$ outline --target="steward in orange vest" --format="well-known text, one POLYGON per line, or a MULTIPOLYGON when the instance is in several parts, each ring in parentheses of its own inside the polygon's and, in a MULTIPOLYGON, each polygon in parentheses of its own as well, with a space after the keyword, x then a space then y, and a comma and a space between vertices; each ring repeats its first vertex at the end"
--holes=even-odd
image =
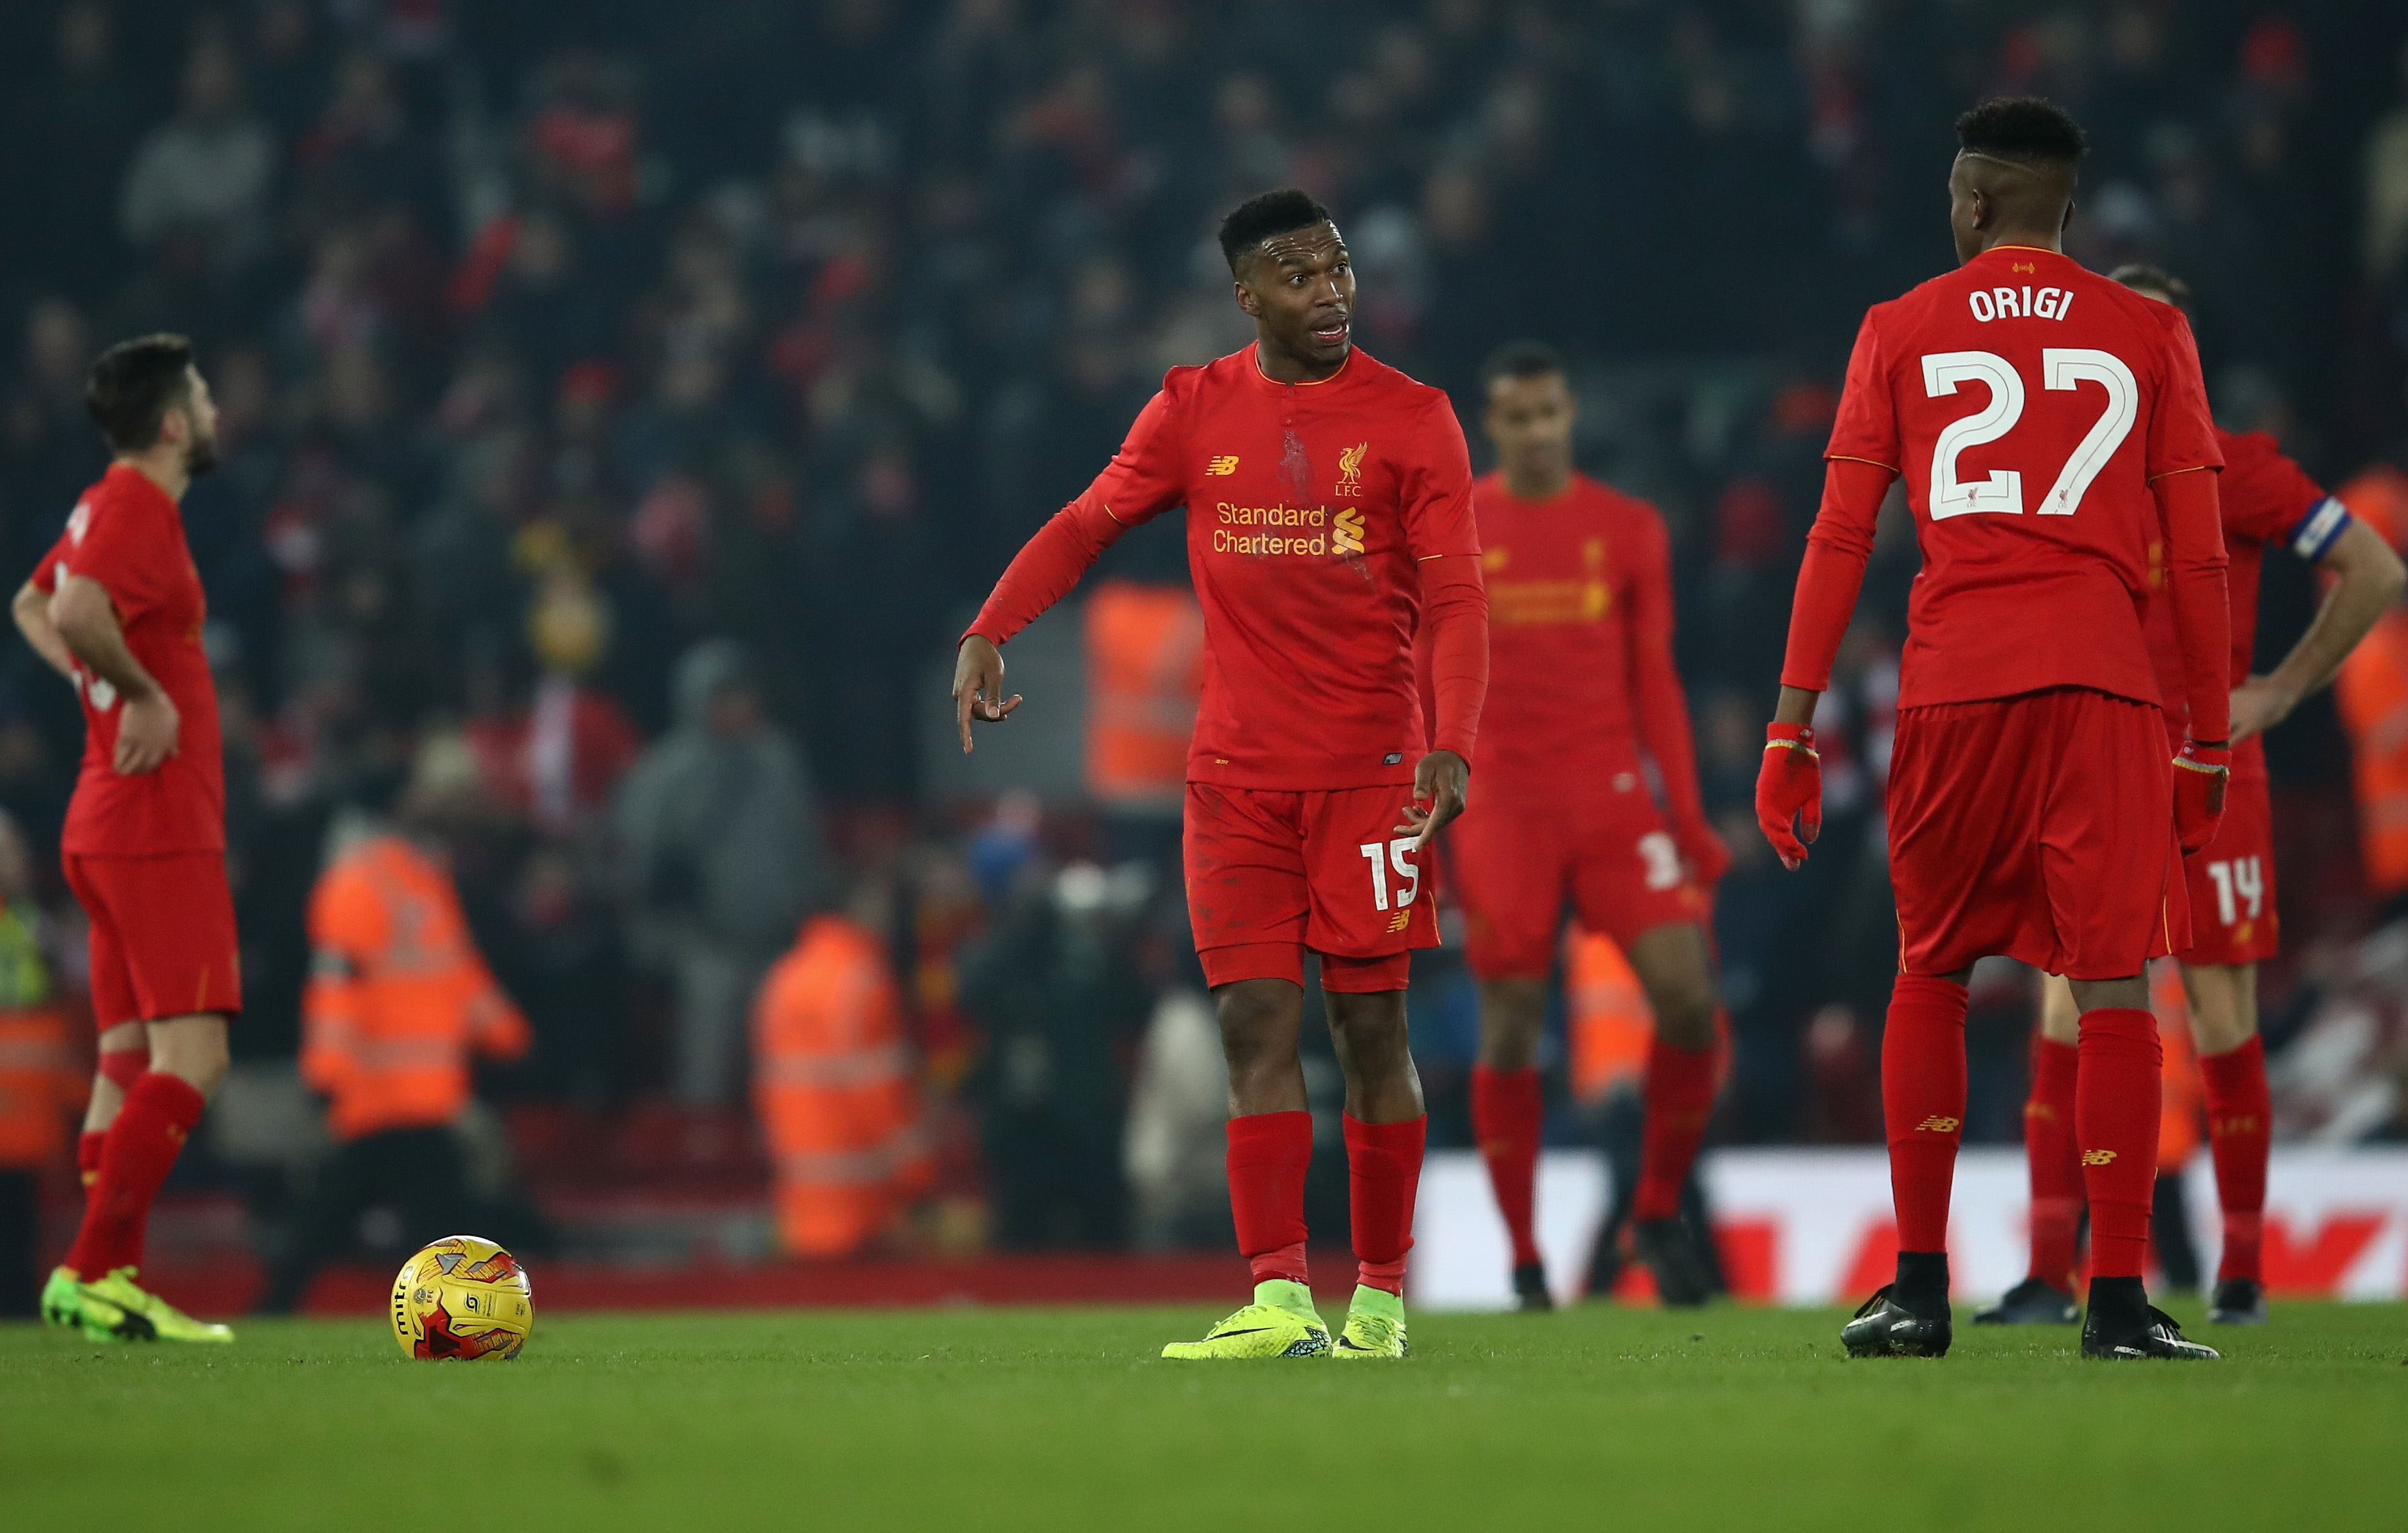
MULTIPOLYGON (((2345 659, 2334 681, 2336 705, 2353 748, 2353 779, 2365 877, 2370 892, 2383 899, 2408 889, 2408 603, 2394 601, 2345 659)), ((2408 544, 2408 479, 2395 469, 2377 466, 2344 486, 2338 495, 2353 516, 2376 529, 2397 550, 2408 544)))
POLYGON ((869 929, 845 916, 823 915, 805 922, 796 945, 772 967, 756 1000, 753 1021, 753 1091, 775 1168, 779 1234, 783 1249, 796 1255, 827 1259, 852 1254, 893 1226, 898 1214, 930 1185, 932 1168, 924 1140, 920 1105, 896 981, 882 944, 869 929))
POLYGON ((77 1053, 66 1016, 53 1002, 51 980, 34 929, 17 902, 0 903, 0 1316, 32 1317, 37 1311, 40 1172, 66 1151, 66 1124, 85 1104, 89 1077, 77 1053))
MULTIPOLYGON (((328 1099, 327 1126, 337 1143, 303 1196, 289 1255, 276 1268, 263 1308, 286 1312, 298 1302, 319 1263, 348 1246, 363 1209, 386 1205, 400 1213, 405 1248, 469 1227, 515 1246, 523 1242, 470 1191, 465 1146, 457 1125, 472 1096, 471 1055, 507 1061, 525 1053, 532 1039, 525 1019, 499 988, 471 938, 451 874, 438 858, 397 830, 375 828, 338 847, 312 895, 308 914, 313 970, 304 996, 303 1081, 328 1099)), ((474 762, 455 741, 437 739, 422 752, 407 807, 429 813, 475 793, 474 762)))
POLYGON ((398 833, 367 835, 334 860, 313 891, 308 916, 313 970, 304 999, 303 1080, 329 1098, 328 1127, 338 1141, 393 1129, 451 1125, 468 1103, 471 1053, 507 1061, 525 1053, 532 1039, 523 1016, 501 991, 473 942, 450 874, 442 865, 398 833))

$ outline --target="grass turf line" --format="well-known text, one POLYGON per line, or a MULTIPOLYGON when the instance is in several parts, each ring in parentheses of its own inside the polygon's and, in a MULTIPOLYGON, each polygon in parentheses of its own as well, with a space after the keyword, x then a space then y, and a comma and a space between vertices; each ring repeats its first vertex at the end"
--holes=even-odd
POLYGON ((2265 1329, 2193 1328, 2228 1354, 2204 1366, 2080 1364, 2071 1329, 1961 1326, 1945 1361, 1848 1361, 1840 1353, 1840 1313, 1726 1308, 1683 1313, 1589 1308, 1552 1316, 1415 1315, 1405 1364, 1165 1365, 1154 1354, 1216 1318, 1197 1309, 1019 1310, 539 1317, 527 1355, 508 1366, 406 1363, 380 1322, 243 1321, 235 1348, 97 1347, 29 1325, 0 1325, 0 1498, 15 1526, 405 1527, 466 1517, 483 1528, 1212 1528, 1333 1523, 1386 1529, 1598 1526, 1678 1529, 2075 1528, 2398 1529, 2408 1516, 2408 1305, 2284 1305, 2265 1329))

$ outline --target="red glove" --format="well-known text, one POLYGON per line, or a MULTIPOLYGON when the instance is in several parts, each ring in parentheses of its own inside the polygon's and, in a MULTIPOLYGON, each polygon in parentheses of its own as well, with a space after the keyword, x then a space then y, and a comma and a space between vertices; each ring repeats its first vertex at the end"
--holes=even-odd
POLYGON ((1760 827, 1786 867, 1795 871, 1807 857, 1807 847, 1818 838, 1822 824, 1819 760, 1810 725, 1775 724, 1768 724, 1767 743, 1756 787, 1756 810, 1760 827))
POLYGON ((2214 838, 2225 807, 2231 752, 2226 746, 2209 747, 2187 739, 2173 762, 2175 823, 2181 849, 2186 856, 2202 850, 2214 838))
POLYGON ((1711 892, 1727 871, 1732 860, 1731 852, 1712 825, 1701 820, 1674 830, 1674 839, 1691 880, 1703 890, 1711 892))

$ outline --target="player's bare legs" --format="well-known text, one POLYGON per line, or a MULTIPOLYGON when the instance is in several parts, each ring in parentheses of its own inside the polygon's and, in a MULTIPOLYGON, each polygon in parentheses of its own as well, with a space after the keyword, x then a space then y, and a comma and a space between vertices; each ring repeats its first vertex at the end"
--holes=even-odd
POLYGON ((1369 1125, 1398 1124, 1422 1117, 1425 1110, 1420 1082, 1408 1045, 1404 991, 1362 994, 1330 993, 1326 998, 1334 1048, 1345 1078, 1347 1115, 1369 1125))
POLYGON ((1518 1071, 1534 1067, 1543 1031, 1547 993, 1545 979, 1494 979, 1480 985, 1481 1021, 1478 1063, 1497 1071, 1518 1071))
POLYGON ((1307 1111, 1308 1100, 1298 1047, 1302 1012, 1302 987, 1281 979, 1252 979, 1221 985, 1213 991, 1221 1037, 1229 1076, 1229 1112, 1232 1119, 1263 1114, 1307 1111))

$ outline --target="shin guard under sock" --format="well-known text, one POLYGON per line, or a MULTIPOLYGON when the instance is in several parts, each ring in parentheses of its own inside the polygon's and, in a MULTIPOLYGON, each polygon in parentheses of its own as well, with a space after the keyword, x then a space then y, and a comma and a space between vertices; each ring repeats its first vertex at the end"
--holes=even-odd
POLYGON ((1967 1086, 1964 1027, 1970 996, 1966 986, 1942 977, 1900 974, 1894 982, 1882 1048, 1882 1092, 1899 1249, 1903 1253, 1944 1253, 1954 1169, 1962 1129, 1967 1086))
POLYGON ((2218 1279, 2261 1281, 2262 1224, 2271 1139, 2271 1103, 2262 1039, 2255 1034, 2237 1048, 2219 1054, 2200 1056, 2212 1153, 2222 1213, 2223 1245, 2218 1279))
POLYGON ((1658 1037, 1651 1040, 1644 1091, 1641 1168, 1633 1197, 1632 1218, 1642 1224, 1678 1216, 1682 1192, 1695 1163, 1713 1109, 1717 1084, 1720 1051, 1714 1043, 1696 1052, 1674 1048, 1658 1037))
POLYGON ((1359 1264, 1358 1281, 1365 1285, 1401 1294, 1406 1253, 1412 1248, 1413 1214, 1426 1137, 1426 1115, 1394 1124, 1366 1124, 1348 1114, 1342 1119, 1350 1175, 1350 1209, 1354 1250, 1359 1264))
POLYGON ((87 1197, 83 1222, 66 1261, 84 1282, 93 1281, 120 1267, 139 1267, 149 1210, 191 1130, 197 1125, 207 1102, 198 1090, 179 1077, 153 1071, 137 1080, 107 1134, 96 1181, 87 1197))
POLYGON ((1312 1117, 1307 1111, 1287 1111, 1232 1117, 1226 1125, 1226 1169, 1238 1246, 1249 1261, 1255 1282, 1282 1279, 1304 1284, 1309 1281, 1305 1254, 1304 1187, 1312 1152, 1312 1117))
POLYGON ((1542 1129, 1543 1110, 1541 1078, 1535 1067, 1504 1071, 1475 1064, 1471 1076, 1471 1113, 1475 1140, 1485 1162, 1496 1201, 1511 1239, 1513 1263, 1519 1268, 1541 1260, 1534 1234, 1535 1173, 1542 1129))
POLYGON ((2100 1008, 2082 1015, 2075 1122, 2090 1221, 2093 1277, 2140 1279, 2145 1266, 2156 1171, 2161 1105, 2162 1052, 2153 1013, 2145 1009, 2100 1008))
POLYGON ((2080 1156, 2075 1135, 2075 1096, 2079 1053, 2076 1046, 2051 1040, 2035 1030, 2031 1049, 2031 1090, 2025 1108, 2025 1133, 2030 1196, 2030 1274, 2072 1293, 2076 1240, 2084 1199, 2080 1156))

